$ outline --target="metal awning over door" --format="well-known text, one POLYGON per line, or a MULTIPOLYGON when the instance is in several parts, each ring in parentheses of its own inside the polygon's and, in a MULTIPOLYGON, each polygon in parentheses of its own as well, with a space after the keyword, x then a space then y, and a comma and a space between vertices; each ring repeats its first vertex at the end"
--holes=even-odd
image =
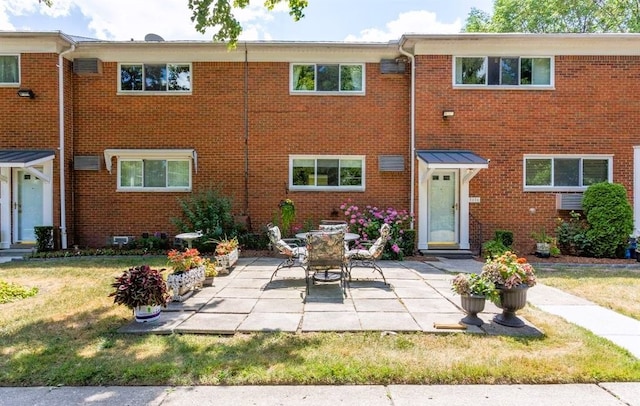
POLYGON ((426 163, 429 168, 442 169, 465 168, 472 168, 483 169, 488 168, 489 161, 469 151, 459 150, 420 150, 416 152, 417 156, 426 163))
POLYGON ((55 159, 55 151, 51 150, 0 150, 0 167, 12 167, 25 168, 40 164, 55 159))

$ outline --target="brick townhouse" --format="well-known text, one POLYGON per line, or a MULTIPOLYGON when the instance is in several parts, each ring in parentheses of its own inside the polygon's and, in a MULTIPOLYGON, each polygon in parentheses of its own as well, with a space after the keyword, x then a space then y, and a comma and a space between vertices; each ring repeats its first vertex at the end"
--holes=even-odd
POLYGON ((4 114, 0 124, 0 249, 34 242, 34 225, 52 225, 59 229, 61 246, 105 246, 116 236, 138 236, 144 232, 177 233, 171 219, 180 216, 179 200, 214 187, 233 199, 234 214, 248 216, 255 232, 276 216, 279 201, 288 197, 296 203, 297 223, 341 216, 339 208, 343 202, 411 210, 414 214, 418 250, 474 251, 498 229, 513 230, 518 250, 531 251, 533 231, 553 230, 556 218, 580 206, 581 191, 594 182, 619 182, 627 188, 638 228, 640 209, 640 140, 636 128, 640 120, 640 36, 633 34, 494 34, 406 35, 388 43, 288 42, 240 42, 234 51, 221 44, 191 41, 97 41, 56 32, 0 32, 0 105, 4 114))

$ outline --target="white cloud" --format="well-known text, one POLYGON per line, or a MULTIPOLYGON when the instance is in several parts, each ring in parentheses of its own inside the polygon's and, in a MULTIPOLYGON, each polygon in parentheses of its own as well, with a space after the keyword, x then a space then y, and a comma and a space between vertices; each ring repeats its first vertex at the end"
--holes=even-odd
POLYGON ((373 28, 368 28, 360 31, 359 35, 350 35, 345 38, 345 41, 380 42, 384 42, 400 38, 403 34, 410 33, 432 34, 439 33, 443 34, 452 33, 459 33, 462 27, 462 23, 460 18, 456 19, 453 23, 449 24, 438 22, 436 13, 424 10, 405 12, 399 14, 397 19, 389 22, 385 25, 385 29, 373 28))

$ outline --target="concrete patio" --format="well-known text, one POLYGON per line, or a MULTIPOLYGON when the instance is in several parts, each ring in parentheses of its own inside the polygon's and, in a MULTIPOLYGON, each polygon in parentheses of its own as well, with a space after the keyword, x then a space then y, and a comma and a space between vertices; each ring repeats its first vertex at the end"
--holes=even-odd
POLYGON ((314 284, 305 300, 304 270, 300 268, 281 269, 272 282, 268 280, 281 259, 261 257, 257 258, 241 258, 229 274, 216 277, 213 286, 203 288, 181 303, 173 302, 163 311, 160 320, 155 323, 137 323, 133 321, 118 330, 124 333, 138 333, 169 334, 173 333, 226 334, 272 331, 299 333, 325 331, 344 332, 367 331, 394 332, 455 333, 532 336, 542 335, 541 331, 521 316, 526 325, 521 328, 511 328, 492 323, 492 317, 502 311, 488 301, 480 317, 486 323, 481 327, 469 326, 465 329, 436 328, 435 325, 457 325, 465 315, 459 304, 461 299, 450 291, 450 284, 453 274, 440 269, 438 262, 398 261, 379 261, 390 286, 385 285, 377 273, 368 268, 355 268, 352 273, 352 279, 345 298, 338 283, 314 284))

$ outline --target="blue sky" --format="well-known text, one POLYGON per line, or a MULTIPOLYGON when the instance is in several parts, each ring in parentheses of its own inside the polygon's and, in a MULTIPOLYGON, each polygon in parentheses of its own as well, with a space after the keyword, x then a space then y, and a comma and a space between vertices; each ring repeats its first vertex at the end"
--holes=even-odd
MULTIPOLYGON (((404 33, 456 33, 460 31, 471 8, 475 7, 490 12, 494 3, 490 0, 310 0, 303 19, 294 23, 284 5, 269 13, 262 6, 263 0, 253 0, 250 7, 237 13, 236 17, 242 22, 244 30, 241 40, 330 41, 386 41, 397 39, 404 33)), ((212 31, 204 35, 196 32, 190 17, 187 0, 54 0, 54 6, 49 8, 34 0, 0 0, 0 30, 35 31, 61 31, 68 34, 108 40, 142 40, 147 33, 155 33, 167 40, 211 40, 212 31)))

